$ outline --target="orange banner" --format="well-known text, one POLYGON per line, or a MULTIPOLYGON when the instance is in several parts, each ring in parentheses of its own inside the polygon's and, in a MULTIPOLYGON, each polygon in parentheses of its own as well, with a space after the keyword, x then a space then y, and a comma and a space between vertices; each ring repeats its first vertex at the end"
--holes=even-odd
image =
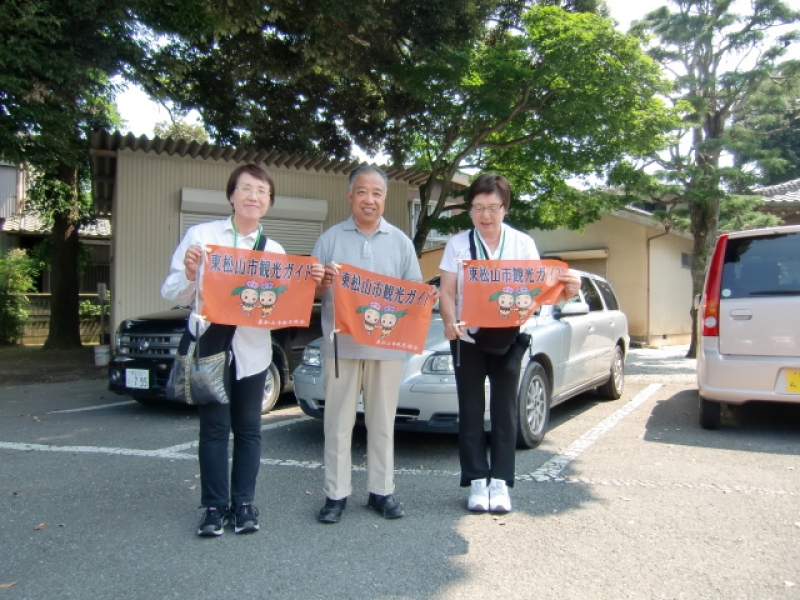
POLYGON ((221 246, 208 245, 201 271, 202 300, 200 313, 211 322, 230 325, 241 325, 274 329, 309 326, 316 284, 311 275, 311 267, 319 261, 313 257, 263 252, 256 250, 244 250, 221 246))
POLYGON ((338 278, 333 287, 335 319, 334 327, 341 333, 348 333, 359 343, 386 349, 400 350, 420 354, 423 350, 435 301, 431 297, 431 288, 429 284, 393 278, 340 263, 338 278))
POLYGON ((467 327, 512 327, 524 324, 537 308, 544 304, 555 304, 563 289, 563 285, 558 279, 560 274, 568 270, 567 263, 555 260, 469 260, 463 262, 462 295, 463 300, 461 318, 467 327))

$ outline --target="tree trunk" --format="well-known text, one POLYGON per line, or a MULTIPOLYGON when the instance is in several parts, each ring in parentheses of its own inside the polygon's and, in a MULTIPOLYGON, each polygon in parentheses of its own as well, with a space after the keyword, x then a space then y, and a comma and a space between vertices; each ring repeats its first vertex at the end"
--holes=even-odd
POLYGON ((432 228, 431 224, 432 220, 438 218, 443 211, 452 186, 452 180, 456 171, 456 167, 452 165, 446 169, 433 168, 426 182, 419 187, 421 211, 420 216, 415 226, 413 242, 418 259, 419 258, 432 228), (433 212, 429 215, 426 210, 432 201, 431 196, 438 180, 439 185, 439 194, 433 212))
POLYGON ((77 170, 62 165, 59 170, 59 180, 69 185, 72 192, 70 196, 70 205, 54 212, 54 221, 51 236, 51 304, 49 332, 44 345, 44 349, 69 349, 81 347, 79 309, 78 255, 79 248, 78 223, 79 211, 77 185, 77 170))
POLYGON ((702 293, 707 264, 716 240, 719 221, 719 211, 720 201, 718 192, 710 191, 705 202, 689 202, 689 208, 692 232, 694 237, 691 274, 692 280, 692 303, 690 311, 692 324, 690 345, 686 358, 696 358, 698 340, 697 325, 698 312, 694 307, 694 299, 697 295, 702 293))

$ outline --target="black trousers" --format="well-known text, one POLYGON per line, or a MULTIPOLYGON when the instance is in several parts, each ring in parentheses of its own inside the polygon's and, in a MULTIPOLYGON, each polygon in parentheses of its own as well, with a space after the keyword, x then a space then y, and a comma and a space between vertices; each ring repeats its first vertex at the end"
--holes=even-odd
POLYGON ((256 481, 260 465, 261 443, 261 409, 267 370, 240 380, 235 380, 235 361, 231 365, 231 404, 215 404, 198 406, 200 424, 199 455, 201 479, 201 505, 205 507, 213 506, 222 507, 254 501, 256 481), (229 439, 233 431, 233 457, 229 475, 229 439))
POLYGON ((484 353, 472 343, 460 342, 460 349, 456 348, 458 341, 451 341, 451 349, 454 359, 460 351, 460 366, 455 366, 455 373, 459 406, 459 453, 461 469, 460 486, 468 487, 473 479, 492 478, 504 480, 510 488, 514 486, 516 439, 518 416, 516 399, 519 379, 520 365, 518 361, 514 368, 505 357, 484 353), (491 436, 490 453, 487 457, 487 440, 484 430, 485 380, 488 375, 490 385, 490 404, 491 436))

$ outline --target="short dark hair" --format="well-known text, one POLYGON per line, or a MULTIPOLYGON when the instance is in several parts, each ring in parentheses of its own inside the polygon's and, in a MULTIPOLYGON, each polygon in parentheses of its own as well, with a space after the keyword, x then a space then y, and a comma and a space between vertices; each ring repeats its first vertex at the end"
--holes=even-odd
POLYGON ((492 174, 481 174, 470 185, 466 199, 466 204, 469 209, 475 196, 483 194, 496 194, 501 200, 506 212, 509 210, 510 202, 510 184, 504 176, 492 174))
POLYGON ((245 173, 268 184, 270 189, 269 195, 270 197, 270 206, 273 206, 275 201, 275 187, 274 180, 271 174, 264 168, 254 164, 246 164, 238 167, 232 172, 229 178, 226 189, 227 198, 230 202, 231 197, 235 191, 240 176, 245 173))
POLYGON ((388 193, 388 177, 385 171, 376 165, 364 164, 359 166, 350 173, 349 178, 349 191, 353 192, 353 183, 356 177, 368 172, 374 172, 378 174, 382 177, 386 188, 386 192, 388 193))

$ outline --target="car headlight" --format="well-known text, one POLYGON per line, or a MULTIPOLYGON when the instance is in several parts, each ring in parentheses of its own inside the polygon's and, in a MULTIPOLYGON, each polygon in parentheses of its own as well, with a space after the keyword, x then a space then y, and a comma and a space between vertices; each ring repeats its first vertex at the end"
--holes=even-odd
POLYGON ((454 374, 454 367, 452 355, 451 353, 435 353, 428 357, 423 366, 422 371, 423 374, 432 374, 436 375, 449 374, 454 374))
POLYGON ((130 354, 130 344, 131 342, 130 335, 126 334, 118 333, 116 342, 117 346, 117 352, 120 354, 130 354))
POLYGON ((306 346, 303 351, 302 359, 302 363, 306 365, 320 367, 321 365, 321 349, 318 347, 306 346))

